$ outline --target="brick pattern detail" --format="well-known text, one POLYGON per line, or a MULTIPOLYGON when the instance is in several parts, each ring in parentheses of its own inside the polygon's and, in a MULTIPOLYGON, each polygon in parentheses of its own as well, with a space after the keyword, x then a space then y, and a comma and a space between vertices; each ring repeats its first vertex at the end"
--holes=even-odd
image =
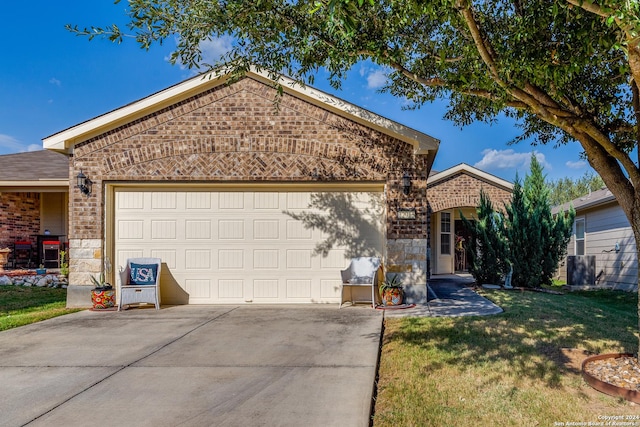
MULTIPOLYGON (((40 232, 40 193, 2 193, 0 196, 0 248, 11 247, 15 240, 32 240, 32 236, 40 232)), ((35 243, 33 242, 33 247, 35 251, 35 243)))
POLYGON ((76 145, 74 149, 71 173, 72 178, 81 170, 93 181, 93 194, 88 198, 76 191, 70 191, 70 237, 78 239, 101 239, 104 227, 103 184, 107 182, 272 182, 386 182, 388 238, 425 238, 427 233, 426 189, 427 156, 415 156, 411 145, 339 116, 327 110, 286 94, 279 101, 278 109, 274 108, 275 89, 247 77, 233 84, 211 89, 76 145), (395 214, 398 207, 414 207, 417 211, 416 221, 398 221, 395 214), (401 180, 405 170, 413 176, 413 187, 410 196, 402 195, 401 180))
POLYGON ((500 210, 504 209, 504 204, 509 202, 511 198, 511 192, 495 185, 489 181, 485 181, 462 172, 452 176, 445 180, 441 181, 429 186, 428 190, 429 196, 429 205, 431 212, 436 212, 448 209, 463 207, 476 207, 479 203, 481 188, 485 191, 491 200, 495 209, 500 210))

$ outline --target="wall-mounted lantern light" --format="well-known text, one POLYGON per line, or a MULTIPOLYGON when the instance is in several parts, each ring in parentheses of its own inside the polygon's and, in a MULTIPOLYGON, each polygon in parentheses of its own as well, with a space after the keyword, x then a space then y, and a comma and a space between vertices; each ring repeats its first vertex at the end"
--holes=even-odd
POLYGON ((402 187, 404 195, 408 195, 410 192, 411 186, 412 184, 410 175, 405 171, 402 178, 402 187))
POLYGON ((77 174, 76 180, 77 184, 76 185, 84 195, 89 196, 91 195, 92 183, 92 182, 87 176, 83 174, 82 169, 78 175, 77 174))

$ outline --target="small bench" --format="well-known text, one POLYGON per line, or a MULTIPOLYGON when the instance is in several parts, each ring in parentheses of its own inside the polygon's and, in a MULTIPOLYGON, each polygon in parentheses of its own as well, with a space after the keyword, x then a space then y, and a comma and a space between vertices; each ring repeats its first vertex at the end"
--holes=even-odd
POLYGON ((371 303, 372 307, 375 308, 377 290, 378 276, 382 266, 380 258, 374 257, 359 257, 352 259, 348 267, 341 271, 342 284, 341 285, 341 299, 339 309, 347 302, 351 302, 352 305, 358 303, 371 303), (353 288, 371 287, 371 298, 363 299, 353 299, 353 288), (349 295, 346 299, 347 289, 349 295))
POLYGON ((160 309, 160 284, 161 264, 162 262, 160 258, 127 258, 126 267, 120 271, 120 297, 118 307, 119 312, 124 305, 147 303, 154 304, 156 309, 160 309))

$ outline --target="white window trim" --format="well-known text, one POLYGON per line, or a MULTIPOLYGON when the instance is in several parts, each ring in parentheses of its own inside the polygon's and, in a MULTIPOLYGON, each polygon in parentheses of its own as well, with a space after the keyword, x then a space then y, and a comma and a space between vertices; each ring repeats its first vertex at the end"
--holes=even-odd
POLYGON ((573 254, 576 255, 587 255, 587 248, 586 244, 587 240, 586 223, 586 220, 584 216, 576 217, 574 221, 573 233, 574 241, 574 249, 573 254), (576 226, 579 221, 582 221, 583 225, 584 233, 582 238, 584 253, 582 254, 578 254, 577 248, 578 248, 577 241, 578 243, 577 232, 577 226, 576 226))

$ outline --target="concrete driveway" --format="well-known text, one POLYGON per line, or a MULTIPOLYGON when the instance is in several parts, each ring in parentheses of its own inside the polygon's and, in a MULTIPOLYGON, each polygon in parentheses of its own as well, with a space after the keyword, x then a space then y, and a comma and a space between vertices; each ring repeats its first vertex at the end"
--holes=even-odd
POLYGON ((0 426, 87 426, 245 426, 250 425, 287 426, 368 426, 383 315, 380 311, 364 307, 340 310, 334 305, 280 306, 186 306, 164 307, 159 311, 145 308, 116 312, 81 312, 0 333, 0 426))

